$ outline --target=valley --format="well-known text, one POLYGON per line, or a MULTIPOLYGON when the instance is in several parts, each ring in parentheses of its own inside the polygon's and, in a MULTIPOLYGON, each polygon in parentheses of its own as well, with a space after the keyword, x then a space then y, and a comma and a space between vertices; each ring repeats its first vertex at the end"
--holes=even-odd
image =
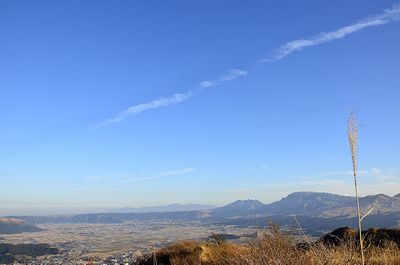
MULTIPOLYGON (((239 200, 224 206, 212 209, 193 211, 181 211, 98 213, 66 215, 28 216, 14 216, 3 220, 13 220, 13 223, 36 228, 25 232, 7 233, 1 234, 0 243, 15 244, 45 244, 57 248, 61 253, 45 257, 52 264, 68 264, 67 261, 76 264, 90 260, 104 260, 124 257, 133 260, 145 254, 151 253, 154 248, 159 249, 177 242, 188 240, 201 241, 210 241, 209 237, 213 235, 223 235, 230 241, 238 243, 245 243, 256 238, 260 232, 268 230, 270 224, 278 225, 283 232, 295 238, 303 238, 305 233, 310 240, 314 240, 339 227, 355 227, 357 221, 351 206, 354 202, 354 198, 340 195, 314 192, 295 192, 276 202, 265 204, 256 200, 239 200)), ((400 220, 400 198, 380 194, 361 198, 362 208, 374 207, 375 211, 365 219, 363 224, 365 229, 376 227, 398 227, 400 220)), ((40 258, 31 258, 36 261, 40 258)))

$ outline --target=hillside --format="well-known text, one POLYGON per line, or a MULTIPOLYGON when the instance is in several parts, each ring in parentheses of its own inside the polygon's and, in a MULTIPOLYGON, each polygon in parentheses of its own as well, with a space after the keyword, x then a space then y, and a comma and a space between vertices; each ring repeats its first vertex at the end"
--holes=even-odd
POLYGON ((0 243, 0 264, 14 264, 15 256, 24 255, 34 257, 38 256, 58 254, 59 250, 46 244, 18 244, 16 245, 12 244, 0 243))
MULTIPOLYGON (((167 265, 184 265, 193 264, 216 265, 257 265, 266 264, 317 265, 361 264, 357 242, 357 231, 349 227, 340 227, 314 241, 307 240, 299 241, 275 228, 264 233, 260 231, 255 239, 241 244, 222 239, 216 243, 212 241, 186 241, 173 243, 156 251, 155 256, 151 253, 142 257, 134 264, 141 265, 151 265, 156 263, 167 265)), ((364 240, 368 246, 365 250, 366 264, 377 265, 400 265, 400 229, 375 229, 363 230, 364 240)))
POLYGON ((42 231, 42 229, 30 224, 26 223, 25 221, 16 219, 8 218, 0 218, 0 234, 12 234, 26 232, 37 232, 42 231))
MULTIPOLYGON (((268 204, 264 204, 257 200, 239 200, 225 206, 214 209, 210 212, 211 216, 216 217, 252 216, 253 215, 278 215, 282 216, 301 215, 316 217, 335 218, 344 217, 349 218, 355 216, 355 198, 350 196, 346 196, 328 193, 314 192, 294 192, 278 201, 268 204)), ((378 195, 371 195, 360 198, 361 211, 365 212, 374 207, 372 214, 385 214, 400 213, 400 194, 393 197, 379 193, 378 195)))
POLYGON ((276 202, 267 205, 266 209, 268 214, 293 215, 301 215, 318 216, 322 213, 333 209, 337 209, 342 207, 347 206, 354 202, 354 198, 352 197, 333 194, 328 193, 306 192, 296 192, 290 194, 286 197, 276 202))
MULTIPOLYGON (((355 217, 355 212, 354 208, 355 202, 355 197, 345 196, 327 193, 311 192, 295 192, 276 202, 267 205, 266 212, 271 215, 303 215, 329 218, 338 217, 355 217)), ((366 212, 373 207, 375 208, 372 214, 385 214, 400 213, 400 196, 397 195, 393 197, 382 194, 372 195, 360 198, 360 204, 362 212, 366 212)))
POLYGON ((210 212, 211 216, 216 217, 223 217, 244 216, 258 214, 265 214, 266 212, 266 205, 257 200, 238 200, 225 206, 214 209, 210 212))
MULTIPOLYGON (((379 194, 377 195, 371 195, 364 197, 360 198, 360 202, 361 212, 365 213, 374 207, 372 214, 384 214, 400 213, 400 197, 395 197, 397 196, 392 197, 384 194, 379 194)), ((355 216, 354 203, 354 197, 353 201, 347 205, 324 211, 319 215, 325 217, 330 217, 334 216, 335 217, 342 216, 353 217, 355 216)))

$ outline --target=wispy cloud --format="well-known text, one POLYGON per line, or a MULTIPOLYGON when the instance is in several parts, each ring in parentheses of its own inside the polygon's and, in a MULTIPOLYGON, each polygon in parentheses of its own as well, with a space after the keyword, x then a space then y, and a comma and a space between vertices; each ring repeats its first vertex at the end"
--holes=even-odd
POLYGON ((375 177, 377 181, 382 182, 397 180, 400 180, 399 173, 400 172, 395 172, 392 170, 384 170, 377 168, 371 168, 371 174, 375 177))
POLYGON ((271 169, 269 165, 266 163, 263 162, 259 164, 259 167, 263 169, 271 169))
MULTIPOLYGON (((291 41, 284 44, 271 52, 270 56, 259 60, 259 63, 264 64, 272 63, 282 59, 297 51, 300 51, 306 48, 319 45, 339 39, 367 28, 376 27, 400 20, 400 4, 394 4, 391 9, 387 9, 381 14, 372 16, 354 23, 329 32, 324 32, 308 38, 303 38, 291 41)), ((242 69, 230 69, 226 74, 222 75, 215 79, 202 81, 198 84, 199 90, 190 90, 185 93, 178 93, 170 97, 161 98, 145 103, 132 106, 123 111, 119 112, 115 117, 106 120, 98 124, 98 126, 102 126, 121 122, 129 117, 143 112, 147 110, 170 106, 176 104, 183 102, 202 89, 213 87, 227 81, 233 80, 241 76, 247 75, 250 70, 242 69)))
POLYGON ((228 71, 228 72, 214 80, 208 81, 203 81, 199 83, 199 87, 206 88, 215 86, 223 82, 225 82, 233 80, 241 76, 243 76, 247 75, 247 70, 236 69, 232 69, 228 71))
MULTIPOLYGON (((395 194, 395 191, 399 189, 400 182, 400 178, 397 171, 395 171, 388 169, 371 168, 370 170, 359 170, 359 173, 363 194, 374 194, 377 190, 380 192, 386 192, 390 194, 395 194)), ((312 187, 315 189, 323 187, 330 192, 339 191, 351 194, 353 188, 352 183, 353 180, 352 175, 352 171, 339 171, 335 172, 326 172, 315 175, 309 178, 303 178, 297 183, 299 186, 312 187)))
POLYGON ((147 110, 170 106, 176 104, 180 103, 186 100, 193 95, 193 91, 188 91, 185 93, 177 93, 170 97, 165 97, 153 100, 149 102, 144 103, 132 106, 123 111, 119 112, 115 117, 108 119, 98 124, 97 126, 103 126, 124 121, 124 120, 133 115, 138 114, 147 110))
MULTIPOLYGON (((331 171, 327 172, 324 172, 317 174, 311 177, 320 177, 333 176, 352 177, 353 175, 353 171, 331 171)), ((367 170, 358 170, 358 175, 365 175, 369 173, 369 171, 367 170)))
POLYGON ((396 4, 390 9, 385 10, 384 13, 379 15, 370 17, 368 18, 333 31, 318 34, 318 35, 308 38, 291 41, 281 46, 273 52, 271 56, 260 61, 267 63, 273 62, 281 59, 289 55, 294 52, 299 51, 305 48, 318 45, 340 39, 348 35, 370 27, 374 27, 386 24, 392 22, 400 20, 400 4, 396 4))
POLYGON ((143 181, 154 180, 162 178, 175 176, 188 174, 196 171, 196 169, 192 168, 185 168, 183 169, 182 169, 171 171, 164 172, 157 174, 149 176, 140 177, 136 178, 129 178, 124 180, 123 182, 125 183, 138 182, 143 181))
POLYGON ((183 169, 176 170, 174 171, 170 171, 164 172, 160 174, 161 177, 170 176, 180 175, 185 174, 191 173, 197 170, 194 168, 185 168, 183 169))
POLYGON ((165 178, 175 177, 192 173, 198 170, 194 168, 188 167, 184 168, 175 170, 156 173, 145 173, 125 174, 112 176, 90 176, 85 178, 85 181, 91 185, 86 186, 76 187, 73 189, 74 191, 95 192, 117 192, 126 188, 131 188, 133 183, 150 181, 165 178))
MULTIPOLYGON (((133 115, 152 109, 174 105, 183 102, 192 96, 197 92, 194 90, 190 90, 184 93, 178 93, 170 97, 165 97, 150 101, 150 102, 140 104, 131 106, 125 110, 120 112, 114 117, 106 120, 99 123, 96 127, 99 127, 115 123, 121 122, 133 115)), ((199 87, 202 88, 212 87, 225 82, 233 80, 241 76, 247 75, 247 71, 239 69, 231 69, 224 74, 220 76, 216 79, 211 81, 203 81, 199 83, 199 87)))
POLYGON ((89 182, 93 182, 102 181, 110 179, 110 177, 106 176, 102 176, 92 175, 94 176, 89 176, 85 177, 85 180, 89 182))
MULTIPOLYGON (((301 191, 305 191, 309 190, 316 191, 344 194, 353 196, 354 192, 353 180, 351 176, 346 173, 350 173, 346 171, 338 172, 328 172, 315 175, 311 177, 305 178, 300 177, 298 180, 290 182, 283 182, 269 183, 267 188, 274 192, 284 194, 288 192, 301 191)), ((361 195, 364 196, 369 194, 384 193, 390 195, 398 194, 400 183, 400 178, 392 177, 383 172, 388 172, 388 170, 384 170, 373 168, 370 170, 363 170, 363 175, 359 180, 361 184, 361 195)))

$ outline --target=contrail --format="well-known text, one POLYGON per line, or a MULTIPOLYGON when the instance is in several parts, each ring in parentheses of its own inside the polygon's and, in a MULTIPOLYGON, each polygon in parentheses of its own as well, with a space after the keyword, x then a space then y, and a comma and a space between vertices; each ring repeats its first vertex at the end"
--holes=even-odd
POLYGON ((366 28, 380 26, 391 22, 400 21, 400 5, 396 4, 390 9, 385 10, 383 14, 371 17, 349 25, 330 32, 322 33, 312 37, 308 38, 291 41, 281 46, 273 52, 271 56, 260 61, 263 62, 268 63, 283 59, 285 57, 296 51, 299 51, 305 48, 318 45, 340 39, 350 34, 357 32, 366 28))
MULTIPOLYGON (((392 8, 384 10, 382 14, 372 16, 354 23, 329 32, 321 33, 317 35, 306 38, 294 40, 286 43, 271 52, 269 57, 259 60, 259 63, 266 64, 272 63, 282 59, 297 51, 300 51, 306 48, 319 45, 343 38, 348 35, 352 34, 367 28, 375 27, 398 21, 400 20, 400 4, 397 3, 392 6, 392 8)), ((140 104, 132 106, 123 111, 119 112, 115 117, 108 119, 98 124, 97 126, 103 126, 124 121, 124 120, 133 115, 141 113, 147 110, 174 105, 183 102, 203 89, 213 87, 225 82, 231 81, 243 76, 247 75, 250 70, 240 69, 231 69, 224 74, 218 77, 214 80, 202 81, 198 84, 197 90, 189 90, 184 93, 178 93, 170 97, 164 97, 140 104)))

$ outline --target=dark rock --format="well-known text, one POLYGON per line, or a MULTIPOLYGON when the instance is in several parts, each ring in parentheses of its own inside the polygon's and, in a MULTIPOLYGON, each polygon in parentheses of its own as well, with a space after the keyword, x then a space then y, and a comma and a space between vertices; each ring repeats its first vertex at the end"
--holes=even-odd
MULTIPOLYGON (((362 231, 365 246, 374 246, 383 247, 389 244, 395 244, 400 248, 400 229, 374 228, 362 231)), ((324 245, 331 246, 336 246, 344 244, 352 243, 359 244, 358 232, 354 229, 349 227, 341 227, 321 237, 318 242, 322 242, 324 245)))
POLYGON ((13 256, 8 254, 2 255, 1 253, 0 255, 0 264, 13 264, 15 260, 13 256))
POLYGON ((356 242, 357 232, 355 229, 348 227, 342 227, 340 228, 336 229, 330 233, 329 233, 325 235, 320 238, 319 242, 321 242, 325 245, 330 246, 337 246, 345 243, 352 242, 356 242))

